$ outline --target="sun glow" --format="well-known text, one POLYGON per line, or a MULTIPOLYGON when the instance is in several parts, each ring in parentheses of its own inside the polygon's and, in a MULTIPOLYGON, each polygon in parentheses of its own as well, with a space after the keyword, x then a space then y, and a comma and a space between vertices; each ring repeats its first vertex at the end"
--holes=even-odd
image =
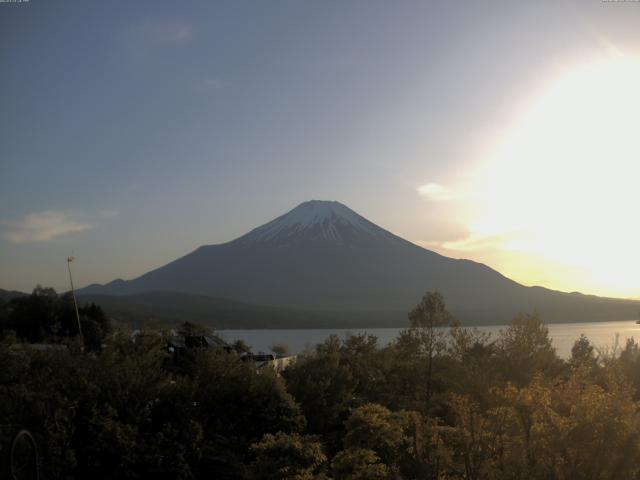
MULTIPOLYGON (((640 296, 640 219, 637 214, 640 201, 640 65, 639 59, 617 58, 592 63, 569 72, 533 103, 514 128, 505 135, 483 164, 478 191, 471 212, 469 245, 490 238, 499 249, 528 255, 532 262, 549 261, 564 265, 587 276, 579 286, 595 293, 631 296, 640 296)), ((560 289, 576 279, 559 279, 553 286, 560 289)), ((449 247, 465 249, 464 242, 449 247)), ((519 278, 530 283, 536 280, 519 278)))

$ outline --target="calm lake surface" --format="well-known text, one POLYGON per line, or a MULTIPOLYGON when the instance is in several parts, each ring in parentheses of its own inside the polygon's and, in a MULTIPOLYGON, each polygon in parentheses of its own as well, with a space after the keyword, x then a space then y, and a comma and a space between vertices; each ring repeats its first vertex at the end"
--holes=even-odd
MULTIPOLYGON (((336 334, 342 338, 348 335, 365 333, 377 336, 380 345, 384 345, 394 340, 401 328, 372 328, 370 329, 287 329, 259 330, 221 330, 217 332, 222 338, 229 342, 239 339, 243 340, 253 348, 254 352, 270 352, 270 346, 277 344, 286 344, 292 353, 296 354, 302 352, 307 347, 323 342, 329 335, 336 334)), ((564 358, 569 358, 574 341, 584 333, 596 348, 612 350, 616 345, 624 347, 627 339, 633 337, 640 341, 640 326, 633 320, 628 321, 552 324, 548 325, 549 333, 558 355, 564 358)), ((475 327, 478 331, 490 333, 492 340, 496 338, 501 330, 507 329, 505 325, 475 327)))

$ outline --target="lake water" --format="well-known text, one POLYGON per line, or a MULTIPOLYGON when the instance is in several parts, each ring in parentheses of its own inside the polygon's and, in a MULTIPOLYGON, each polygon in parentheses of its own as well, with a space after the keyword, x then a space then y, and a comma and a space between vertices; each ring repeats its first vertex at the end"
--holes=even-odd
MULTIPOLYGON (((229 342, 239 339, 243 340, 252 347, 254 352, 270 352, 270 346, 277 344, 286 344, 292 353, 296 354, 302 352, 307 347, 323 342, 329 335, 336 334, 342 338, 350 334, 359 334, 364 333, 375 335, 382 346, 394 340, 401 328, 372 328, 370 329, 284 329, 262 330, 221 330, 217 332, 223 339, 229 342)), ((584 333, 596 348, 611 350, 617 344, 623 348, 627 339, 633 337, 640 341, 640 325, 636 324, 634 320, 628 321, 552 324, 548 325, 549 334, 559 356, 566 358, 570 357, 572 344, 584 333)), ((493 340, 497 337, 500 331, 508 327, 504 325, 476 327, 478 331, 490 333, 493 340)))

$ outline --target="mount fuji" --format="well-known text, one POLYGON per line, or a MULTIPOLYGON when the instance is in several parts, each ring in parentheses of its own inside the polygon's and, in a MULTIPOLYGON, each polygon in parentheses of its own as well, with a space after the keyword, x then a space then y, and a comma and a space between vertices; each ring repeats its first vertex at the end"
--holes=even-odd
MULTIPOLYGON (((275 310, 297 312, 301 318, 308 314, 316 327, 323 325, 322 317, 334 322, 336 318, 344 318, 346 326, 351 318, 366 326, 406 324, 406 314, 428 290, 436 290, 442 293, 452 313, 465 324, 505 324, 519 311, 537 311, 546 322, 621 320, 635 318, 640 302, 559 292, 539 287, 526 287, 511 280, 485 265, 468 260, 452 259, 415 245, 374 224, 339 202, 329 201, 307 201, 279 217, 228 243, 203 246, 172 262, 129 281, 117 280, 105 285, 91 285, 77 292, 84 296, 136 296, 161 292, 179 293, 174 298, 196 295, 200 298, 208 297, 271 309, 271 319, 275 310)), ((272 320, 261 322, 254 307, 255 326, 271 327, 272 320)))

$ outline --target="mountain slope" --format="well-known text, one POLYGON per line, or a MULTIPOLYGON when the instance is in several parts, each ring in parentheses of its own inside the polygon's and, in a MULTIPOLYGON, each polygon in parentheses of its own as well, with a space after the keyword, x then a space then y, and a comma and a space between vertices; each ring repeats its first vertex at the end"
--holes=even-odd
POLYGON ((379 227, 338 202, 310 201, 228 243, 200 247, 188 255, 130 281, 118 280, 104 286, 93 285, 82 290, 83 294, 129 295, 153 291, 171 291, 224 298, 240 302, 313 311, 351 312, 354 316, 369 312, 388 313, 389 318, 398 318, 398 314, 407 312, 427 290, 439 290, 454 313, 465 323, 505 323, 516 311, 537 309, 546 321, 576 321, 630 319, 636 316, 640 303, 557 292, 540 288, 524 287, 484 265, 472 261, 451 259, 415 245, 379 227))
POLYGON ((405 316, 399 313, 395 318, 386 313, 370 314, 366 311, 358 315, 350 312, 310 311, 278 307, 273 307, 243 303, 220 298, 166 291, 126 295, 118 295, 82 294, 77 297, 80 306, 92 302, 102 307, 115 320, 138 326, 151 323, 156 323, 165 325, 188 321, 209 325, 217 329, 241 329, 264 328, 266 324, 271 328, 357 328, 394 326, 403 321, 405 316))
POLYGON ((17 291, 12 291, 1 289, 0 290, 0 299, 4 300, 5 301, 9 301, 13 298, 27 296, 28 294, 23 292, 17 291))

